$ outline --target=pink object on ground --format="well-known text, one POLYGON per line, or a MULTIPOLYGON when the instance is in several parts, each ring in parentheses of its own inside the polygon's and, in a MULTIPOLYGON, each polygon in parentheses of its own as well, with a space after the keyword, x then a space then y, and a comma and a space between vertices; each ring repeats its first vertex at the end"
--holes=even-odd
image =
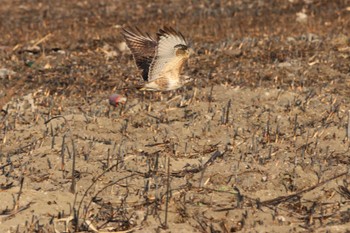
POLYGON ((110 94, 109 100, 109 104, 115 107, 117 107, 121 102, 121 104, 125 104, 126 100, 126 98, 120 95, 116 94, 112 94, 111 96, 110 94))

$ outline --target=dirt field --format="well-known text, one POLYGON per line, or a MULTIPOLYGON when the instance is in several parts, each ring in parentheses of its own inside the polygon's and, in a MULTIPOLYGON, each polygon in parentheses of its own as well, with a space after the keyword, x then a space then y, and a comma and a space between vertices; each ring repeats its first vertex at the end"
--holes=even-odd
POLYGON ((307 0, 235 1, 158 1, 146 3, 139 1, 86 0, 82 1, 22 1, 2 0, 0 8, 0 130, 0 232, 249 232, 350 232, 350 140, 350 2, 346 0, 326 1, 307 0), (165 93, 143 93, 134 89, 124 89, 140 82, 137 69, 120 33, 122 26, 136 26, 152 35, 163 25, 177 28, 189 39, 195 51, 183 73, 196 79, 193 84, 176 91, 165 93), (107 99, 113 92, 127 97, 127 102, 117 107, 109 106, 107 99))

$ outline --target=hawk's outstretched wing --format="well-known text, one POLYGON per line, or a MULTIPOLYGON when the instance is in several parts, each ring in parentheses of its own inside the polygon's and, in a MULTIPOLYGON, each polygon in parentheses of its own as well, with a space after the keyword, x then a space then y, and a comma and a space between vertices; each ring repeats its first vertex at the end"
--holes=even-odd
POLYGON ((125 39, 127 44, 133 55, 137 66, 142 72, 142 76, 145 81, 149 81, 149 72, 150 66, 155 56, 156 52, 157 42, 152 37, 147 34, 143 34, 138 28, 133 29, 123 29, 123 35, 125 39))
POLYGON ((186 40, 182 34, 172 28, 164 27, 164 29, 160 29, 157 35, 158 45, 156 48, 156 53, 152 63, 151 63, 148 77, 149 77, 148 81, 151 81, 160 78, 164 73, 168 72, 172 72, 180 73, 182 66, 187 59, 179 58, 174 53, 176 47, 182 47, 186 49, 188 45, 187 44, 186 40))

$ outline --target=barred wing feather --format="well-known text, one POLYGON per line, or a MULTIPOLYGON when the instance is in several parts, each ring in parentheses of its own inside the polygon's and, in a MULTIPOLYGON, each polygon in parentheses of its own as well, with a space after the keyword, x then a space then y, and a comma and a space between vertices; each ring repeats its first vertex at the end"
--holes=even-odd
POLYGON ((159 44, 152 37, 147 34, 143 34, 138 28, 133 29, 135 30, 129 29, 123 29, 123 35, 125 39, 127 44, 131 51, 134 57, 137 66, 142 72, 142 76, 145 81, 149 81, 149 72, 150 66, 155 57, 157 44, 159 44))

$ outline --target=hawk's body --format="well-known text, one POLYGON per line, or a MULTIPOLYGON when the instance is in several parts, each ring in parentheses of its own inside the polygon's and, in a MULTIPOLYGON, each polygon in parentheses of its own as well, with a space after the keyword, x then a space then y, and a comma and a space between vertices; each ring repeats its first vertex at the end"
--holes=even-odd
POLYGON ((174 30, 174 29, 165 27, 164 29, 160 29, 157 35, 157 40, 155 40, 147 34, 143 34, 137 29, 131 30, 123 29, 123 34, 127 44, 133 54, 136 64, 141 71, 145 83, 142 90, 163 91, 175 90, 190 81, 189 77, 180 75, 183 66, 189 57, 190 50, 184 37, 181 33, 174 30))

